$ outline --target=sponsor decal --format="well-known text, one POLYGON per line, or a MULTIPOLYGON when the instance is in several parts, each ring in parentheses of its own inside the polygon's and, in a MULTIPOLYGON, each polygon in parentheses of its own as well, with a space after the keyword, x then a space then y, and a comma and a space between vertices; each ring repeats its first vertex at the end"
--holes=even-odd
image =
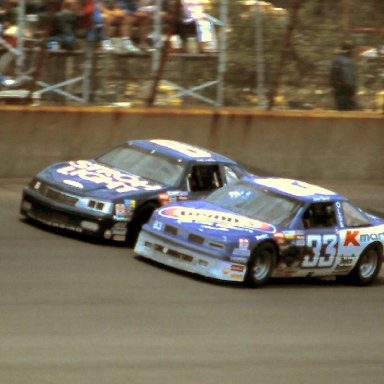
POLYGON ((277 243, 282 246, 287 244, 299 246, 305 246, 305 236, 304 232, 288 231, 284 231, 286 232, 277 232, 273 235, 277 243))
POLYGON ((159 194, 159 197, 160 205, 165 205, 170 203, 174 203, 180 201, 184 201, 188 199, 188 192, 184 191, 170 191, 163 193, 159 194))
POLYGON ((357 247, 361 245, 361 243, 368 243, 372 241, 384 241, 384 232, 372 233, 361 233, 361 231, 357 230, 347 230, 344 240, 343 246, 346 247, 350 245, 355 246, 357 247))
POLYGON ((335 206, 336 208, 336 214, 341 227, 343 228, 345 225, 344 226, 344 221, 342 209, 341 204, 340 202, 336 202, 335 206))
POLYGON ((244 249, 236 248, 232 250, 231 260, 235 258, 237 258, 243 260, 245 259, 243 258, 247 258, 250 256, 251 252, 249 249, 244 249))
POLYGON ((304 182, 289 179, 271 178, 259 179, 257 178, 253 181, 258 184, 280 190, 280 191, 291 194, 291 195, 305 197, 303 196, 324 195, 335 195, 335 193, 331 191, 321 187, 304 182))
POLYGON ((245 238, 240 238, 239 240, 239 244, 238 248, 234 248, 232 252, 231 259, 232 260, 237 258, 238 260, 243 261, 244 261, 244 258, 248 259, 249 255, 250 257, 251 252, 249 248, 249 240, 245 238))
POLYGON ((377 241, 384 241, 384 232, 380 232, 382 233, 363 234, 361 234, 359 238, 361 242, 366 243, 364 242, 377 241))
POLYGON ((153 228, 157 230, 162 231, 164 226, 162 222, 157 220, 155 220, 153 224, 153 228))
POLYGON ((357 231, 347 231, 345 237, 343 246, 345 246, 345 247, 351 244, 351 245, 356 246, 360 246, 360 244, 358 240, 357 239, 358 234, 359 236, 359 231, 355 230, 357 231))
POLYGON ((242 281, 243 279, 243 275, 241 274, 237 275, 239 274, 231 274, 230 277, 231 280, 238 281, 242 281))
POLYGON ((295 242, 296 246, 305 246, 305 235, 303 234, 297 234, 295 237, 295 242))
POLYGON ((354 255, 349 256, 343 255, 341 255, 340 262, 338 266, 351 266, 356 258, 356 256, 354 255))
POLYGON ((136 208, 136 201, 131 199, 128 199, 124 200, 125 207, 126 206, 133 209, 136 208))
POLYGON ((266 223, 235 214, 205 209, 199 209, 176 206, 168 207, 161 208, 158 212, 161 216, 177 220, 184 223, 195 223, 229 228, 234 229, 243 229, 243 228, 255 230, 261 230, 267 232, 275 232, 275 228, 272 226, 266 223))
POLYGON ((161 185, 155 184, 134 175, 127 174, 92 162, 90 161, 80 160, 78 161, 72 161, 68 163, 68 165, 58 169, 57 172, 63 175, 78 177, 79 179, 92 182, 96 184, 104 184, 106 188, 121 193, 135 191, 142 189, 149 191, 153 191, 161 189, 161 185))
POLYGON ((246 266, 242 265, 233 264, 231 267, 231 271, 238 272, 244 272, 245 268, 245 267, 246 266))
POLYGON ((330 200, 330 196, 315 196, 313 199, 314 202, 326 202, 330 200))
POLYGON ((285 238, 283 233, 281 232, 276 232, 274 235, 274 237, 276 241, 279 245, 281 245, 285 244, 285 238))
POLYGON ((201 230, 203 233, 206 228, 206 230, 210 230, 221 231, 227 232, 230 230, 227 228, 221 227, 217 227, 210 225, 202 225, 201 230))
POLYGON ((81 189, 85 188, 84 187, 80 182, 72 181, 74 180, 69 180, 65 179, 64 181, 63 179, 63 183, 64 183, 71 186, 81 189))
POLYGON ((246 250, 250 249, 249 248, 249 240, 245 238, 240 238, 239 241, 239 249, 246 250))
POLYGON ((344 273, 348 273, 351 269, 351 267, 349 266, 341 266, 337 265, 333 273, 334 274, 344 273))
POLYGON ((212 156, 210 153, 200 148, 194 147, 194 146, 170 140, 164 140, 158 139, 160 140, 151 140, 151 142, 176 151, 185 155, 195 158, 211 158, 212 156))

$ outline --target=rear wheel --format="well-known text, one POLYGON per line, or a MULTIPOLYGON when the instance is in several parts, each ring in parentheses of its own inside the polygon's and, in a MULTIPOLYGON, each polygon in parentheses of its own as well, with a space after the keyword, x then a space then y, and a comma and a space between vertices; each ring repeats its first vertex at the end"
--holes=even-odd
POLYGON ((381 267, 382 261, 379 250, 373 247, 370 247, 363 251, 359 258, 358 262, 352 271, 346 276, 339 276, 337 280, 359 286, 365 286, 373 283, 380 271, 381 267))
POLYGON ((247 283, 252 286, 260 286, 264 285, 268 281, 272 274, 275 266, 277 257, 276 250, 273 244, 269 243, 263 243, 256 248, 252 257, 249 263, 247 273, 247 283))

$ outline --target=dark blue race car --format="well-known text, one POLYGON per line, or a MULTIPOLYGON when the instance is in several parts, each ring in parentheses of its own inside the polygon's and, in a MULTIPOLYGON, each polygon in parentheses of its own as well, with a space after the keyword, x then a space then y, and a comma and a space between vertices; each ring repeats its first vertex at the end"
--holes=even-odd
POLYGON ((247 172, 232 160, 208 150, 183 143, 169 140, 138 140, 127 142, 92 160, 71 161, 50 166, 38 174, 23 191, 20 214, 45 224, 54 227, 113 240, 134 242, 143 224, 148 221, 153 211, 164 204, 174 201, 202 198, 210 192, 244 176, 247 172))
POLYGON ((366 213, 354 205, 346 198, 326 189, 303 182, 278 178, 261 178, 249 176, 214 192, 204 200, 170 204, 156 210, 148 224, 144 225, 135 248, 135 254, 178 269, 216 279, 231 281, 243 281, 259 287, 264 284, 272 277, 323 277, 336 276, 342 280, 359 285, 368 285, 375 280, 381 268, 384 240, 384 221, 366 213))

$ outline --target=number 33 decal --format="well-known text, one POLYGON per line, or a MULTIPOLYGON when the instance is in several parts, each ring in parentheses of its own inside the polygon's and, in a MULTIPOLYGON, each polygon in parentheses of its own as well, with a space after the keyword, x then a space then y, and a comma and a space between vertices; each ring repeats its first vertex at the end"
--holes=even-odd
POLYGON ((310 255, 305 255, 301 267, 304 268, 327 268, 332 267, 335 261, 337 252, 337 236, 333 234, 328 234, 324 235, 308 235, 306 238, 306 246, 311 249, 313 253, 310 255))

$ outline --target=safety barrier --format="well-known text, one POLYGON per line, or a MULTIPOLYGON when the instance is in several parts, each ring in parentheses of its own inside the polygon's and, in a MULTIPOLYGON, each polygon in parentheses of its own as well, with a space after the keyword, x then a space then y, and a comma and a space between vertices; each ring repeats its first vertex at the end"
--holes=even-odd
POLYGON ((0 177, 29 177, 50 164, 71 159, 92 158, 113 146, 130 139, 163 138, 178 140, 212 149, 244 164, 256 173, 302 179, 383 180, 384 172, 384 115, 355 113, 267 112, 238 109, 136 109, 123 108, 2 106, 0 110, 0 177))

